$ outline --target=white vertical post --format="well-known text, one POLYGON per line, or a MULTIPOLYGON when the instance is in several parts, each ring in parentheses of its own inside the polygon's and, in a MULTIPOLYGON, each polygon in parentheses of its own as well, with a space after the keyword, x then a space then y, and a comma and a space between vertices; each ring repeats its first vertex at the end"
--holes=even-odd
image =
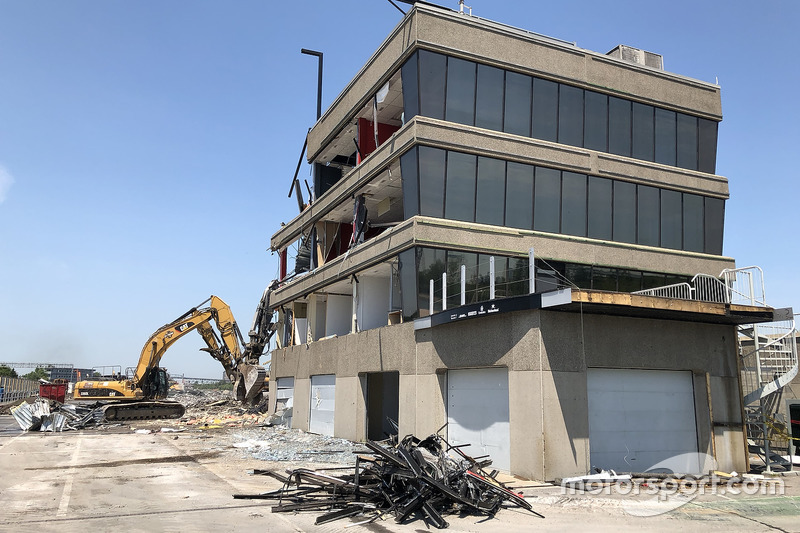
POLYGON ((430 280, 429 289, 429 313, 431 316, 434 312, 434 280, 432 279, 430 280))
POLYGON ((460 302, 463 307, 466 303, 466 266, 461 264, 461 297, 460 302))
POLYGON ((495 260, 494 256, 491 256, 489 265, 490 273, 489 271, 490 283, 490 300, 495 300, 495 260))
POLYGON ((442 296, 443 294, 442 303, 442 309, 443 311, 447 309, 447 274, 445 271, 442 275, 442 296))
POLYGON ((529 250, 529 293, 532 294, 536 292, 535 273, 534 250, 533 246, 529 250))

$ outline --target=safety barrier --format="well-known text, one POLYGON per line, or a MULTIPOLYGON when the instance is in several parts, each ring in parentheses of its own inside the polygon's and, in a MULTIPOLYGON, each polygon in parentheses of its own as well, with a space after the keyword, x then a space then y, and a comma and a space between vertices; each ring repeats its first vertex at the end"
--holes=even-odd
POLYGON ((19 378, 4 377, 0 377, 0 403, 7 403, 12 402, 38 395, 39 389, 39 385, 38 381, 19 378))

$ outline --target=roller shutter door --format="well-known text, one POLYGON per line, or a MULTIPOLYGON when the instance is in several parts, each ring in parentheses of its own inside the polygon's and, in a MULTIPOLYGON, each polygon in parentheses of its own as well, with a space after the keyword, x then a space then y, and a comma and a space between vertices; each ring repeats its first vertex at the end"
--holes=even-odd
POLYGON ((453 370, 448 371, 448 440, 451 445, 471 444, 463 451, 469 455, 474 456, 489 455, 493 461, 491 468, 510 471, 510 453, 508 372, 506 368, 487 368, 483 369, 453 370))
POLYGON ((591 466, 623 472, 646 472, 665 461, 674 472, 698 473, 700 468, 697 456, 697 434, 692 373, 688 371, 674 371, 618 369, 589 369, 587 375, 590 449, 591 466))

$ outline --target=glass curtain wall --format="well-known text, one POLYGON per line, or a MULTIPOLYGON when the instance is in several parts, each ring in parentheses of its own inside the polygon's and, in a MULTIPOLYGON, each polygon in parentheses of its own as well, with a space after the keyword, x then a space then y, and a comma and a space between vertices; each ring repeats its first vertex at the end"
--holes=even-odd
POLYGON ((707 173, 715 173, 718 122, 584 89, 425 50, 420 50, 409 58, 402 68, 405 119, 409 120, 417 114, 433 118, 625 156, 707 173))
POLYGON ((720 255, 722 251, 725 200, 617 180, 519 163, 424 146, 416 146, 401 156, 405 217, 420 215, 613 241, 720 255))

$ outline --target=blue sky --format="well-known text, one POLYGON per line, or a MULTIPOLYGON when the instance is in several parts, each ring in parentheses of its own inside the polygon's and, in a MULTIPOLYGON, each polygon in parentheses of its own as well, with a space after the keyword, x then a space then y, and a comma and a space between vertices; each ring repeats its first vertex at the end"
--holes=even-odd
MULTIPOLYGON (((326 54, 322 108, 326 108, 402 17, 387 0, 294 0, 290 2, 181 0, 46 0, 25 2, 0 0, 0 334, 0 361, 69 361, 77 366, 134 365, 149 333, 215 293, 228 302, 245 332, 262 291, 277 272, 277 257, 269 253, 269 238, 280 224, 296 216, 297 204, 286 196, 306 131, 315 122, 317 59, 299 54, 303 46, 326 54)), ((800 308, 797 274, 796 208, 800 187, 794 166, 800 134, 797 94, 800 72, 795 50, 800 2, 674 1, 667 3, 573 1, 532 3, 509 0, 472 0, 473 14, 568 41, 602 53, 621 43, 663 54, 666 70, 721 85, 724 122, 720 126, 717 173, 730 179, 731 200, 727 204, 724 254, 735 257, 739 266, 757 264, 765 268, 769 303, 800 308)), ((196 376, 221 376, 221 366, 201 351, 199 336, 191 335, 174 346, 162 363, 173 372, 196 376)), ((440 3, 457 9, 457 0, 440 3)))

